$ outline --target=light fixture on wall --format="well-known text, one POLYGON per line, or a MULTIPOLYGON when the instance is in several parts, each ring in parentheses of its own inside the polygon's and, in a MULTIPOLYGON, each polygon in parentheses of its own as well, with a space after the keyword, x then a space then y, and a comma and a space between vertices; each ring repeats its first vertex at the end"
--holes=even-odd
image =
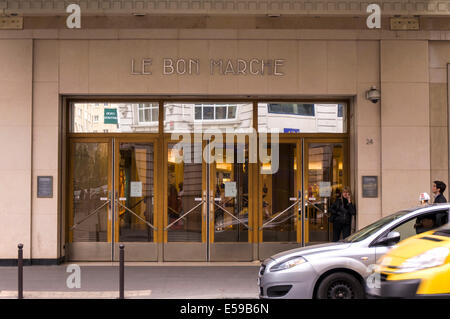
POLYGON ((372 86, 367 92, 366 90, 366 99, 370 101, 375 104, 376 103, 381 99, 381 94, 380 90, 377 89, 376 86, 372 86))

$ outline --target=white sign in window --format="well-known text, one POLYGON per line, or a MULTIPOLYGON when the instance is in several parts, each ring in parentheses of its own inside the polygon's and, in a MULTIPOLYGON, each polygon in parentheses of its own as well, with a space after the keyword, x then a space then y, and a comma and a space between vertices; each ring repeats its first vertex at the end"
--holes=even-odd
POLYGON ((237 195, 237 191, 236 182, 225 182, 225 197, 236 197, 237 195))
POLYGON ((130 197, 142 197, 142 182, 137 182, 135 181, 130 183, 130 197))
POLYGON ((330 197, 331 195, 331 183, 329 182, 319 182, 319 196, 322 197, 330 197))

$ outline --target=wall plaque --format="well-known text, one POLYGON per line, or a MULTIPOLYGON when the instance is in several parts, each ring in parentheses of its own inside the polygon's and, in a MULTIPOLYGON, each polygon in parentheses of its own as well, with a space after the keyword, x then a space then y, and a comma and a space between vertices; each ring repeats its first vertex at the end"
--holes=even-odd
POLYGON ((378 196, 378 176, 362 176, 362 197, 365 198, 377 198, 378 196))
POLYGON ((40 198, 53 198, 53 176, 38 176, 37 179, 37 197, 40 198))

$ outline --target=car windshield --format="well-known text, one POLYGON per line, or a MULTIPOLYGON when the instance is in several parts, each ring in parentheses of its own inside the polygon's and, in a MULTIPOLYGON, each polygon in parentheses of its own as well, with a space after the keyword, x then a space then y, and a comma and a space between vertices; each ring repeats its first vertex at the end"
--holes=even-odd
POLYGON ((383 227, 393 221, 412 211, 410 210, 403 210, 390 215, 385 217, 367 226, 343 240, 343 242, 350 243, 358 242, 363 240, 369 237, 383 227))

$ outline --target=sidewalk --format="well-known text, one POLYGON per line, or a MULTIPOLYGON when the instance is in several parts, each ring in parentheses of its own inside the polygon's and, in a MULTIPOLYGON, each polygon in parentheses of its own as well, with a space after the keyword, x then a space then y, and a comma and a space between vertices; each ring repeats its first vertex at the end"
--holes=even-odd
MULTIPOLYGON (((204 299, 217 298, 258 298, 259 290, 257 283, 259 263, 125 263, 125 298, 139 298, 162 299, 168 298, 179 299, 189 299, 200 298, 204 299)), ((118 298, 119 278, 119 270, 118 263, 78 263, 81 270, 81 288, 68 289, 66 281, 72 273, 65 272, 69 263, 58 266, 24 266, 24 298, 118 298)), ((0 298, 17 298, 17 267, 0 267, 0 298)))

